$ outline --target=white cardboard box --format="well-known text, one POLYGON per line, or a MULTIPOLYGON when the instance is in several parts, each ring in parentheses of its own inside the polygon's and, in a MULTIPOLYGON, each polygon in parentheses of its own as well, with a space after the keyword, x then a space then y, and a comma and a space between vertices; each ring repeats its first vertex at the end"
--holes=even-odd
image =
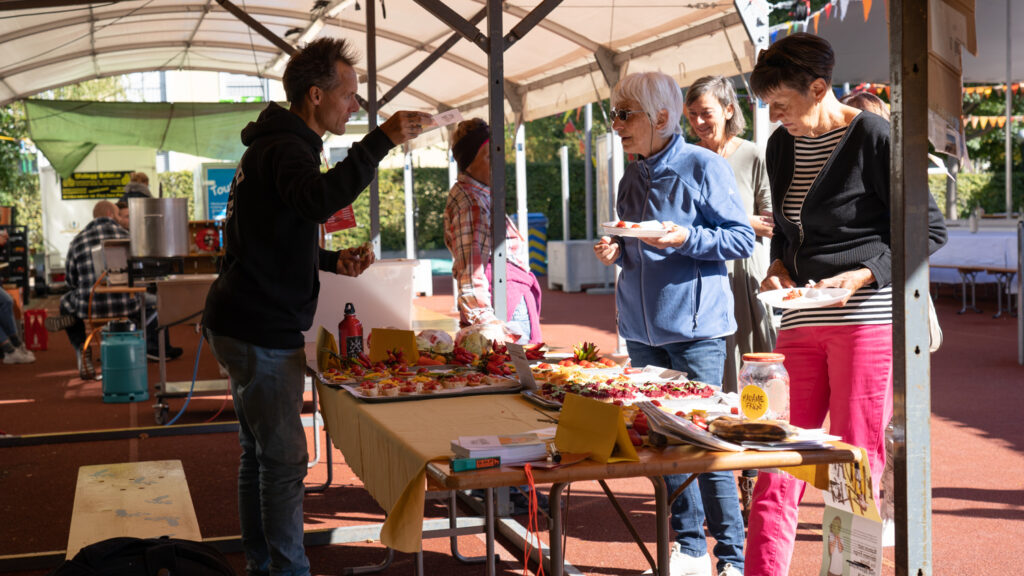
POLYGON ((417 264, 416 260, 395 259, 378 261, 369 267, 363 274, 356 278, 321 271, 319 276, 321 285, 317 309, 312 326, 304 335, 306 342, 315 342, 319 326, 323 326, 337 337, 337 327, 344 315, 344 309, 347 302, 353 302, 357 316, 363 327, 364 337, 368 336, 373 328, 393 328, 411 330, 413 315, 413 275, 417 264))

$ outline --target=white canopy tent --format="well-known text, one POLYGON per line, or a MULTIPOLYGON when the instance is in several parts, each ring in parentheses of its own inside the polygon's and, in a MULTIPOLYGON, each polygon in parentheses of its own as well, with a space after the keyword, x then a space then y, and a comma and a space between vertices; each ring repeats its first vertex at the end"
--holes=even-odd
MULTIPOLYGON (((254 31, 214 0, 129 0, 97 2, 66 0, 0 0, 0 53, 0 105, 53 88, 94 78, 151 70, 214 70, 280 79, 287 58, 282 49, 254 31)), ((705 74, 734 75, 752 69, 754 53, 733 2, 680 3, 676 0, 566 0, 552 9, 540 22, 505 52, 504 69, 507 120, 522 121, 547 116, 608 97, 609 85, 628 67, 630 71, 658 69, 675 76, 682 86, 705 74)), ((376 23, 377 80, 383 95, 380 113, 385 116, 398 109, 437 111, 458 107, 464 115, 487 115, 487 55, 413 0, 389 0, 378 8, 376 23), (451 37, 451 48, 406 85, 403 80, 451 37)), ((366 3, 373 0, 335 0, 312 12, 313 0, 238 0, 234 3, 275 35, 297 46, 321 36, 346 37, 364 52, 367 45, 366 3)), ((443 4, 472 24, 484 20, 484 0, 455 0, 443 4)), ((536 2, 507 2, 503 4, 504 31, 508 33, 536 6, 536 2)), ((365 82, 368 68, 357 67, 365 82)))

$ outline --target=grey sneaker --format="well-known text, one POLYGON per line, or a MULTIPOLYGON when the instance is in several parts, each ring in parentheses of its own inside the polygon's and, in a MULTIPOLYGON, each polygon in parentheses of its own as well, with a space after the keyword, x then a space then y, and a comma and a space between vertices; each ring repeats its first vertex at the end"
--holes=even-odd
POLYGON ((22 347, 18 347, 12 352, 6 353, 3 358, 3 364, 26 364, 35 362, 35 358, 33 354, 22 347))

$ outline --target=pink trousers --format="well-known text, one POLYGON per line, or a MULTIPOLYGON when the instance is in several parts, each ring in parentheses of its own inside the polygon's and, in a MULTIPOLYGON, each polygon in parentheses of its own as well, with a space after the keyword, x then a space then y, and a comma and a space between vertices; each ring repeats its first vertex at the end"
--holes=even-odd
MULTIPOLYGON (((820 428, 828 414, 830 419, 830 433, 841 436, 843 441, 866 450, 870 464, 875 502, 879 503, 879 489, 885 460, 884 429, 892 414, 892 325, 811 326, 779 331, 775 352, 785 354, 785 366, 790 376, 791 423, 802 428, 820 428)), ((788 576, 794 547, 798 520, 798 507, 807 484, 782 471, 763 472, 758 475, 749 516, 744 575, 749 576, 788 576)))

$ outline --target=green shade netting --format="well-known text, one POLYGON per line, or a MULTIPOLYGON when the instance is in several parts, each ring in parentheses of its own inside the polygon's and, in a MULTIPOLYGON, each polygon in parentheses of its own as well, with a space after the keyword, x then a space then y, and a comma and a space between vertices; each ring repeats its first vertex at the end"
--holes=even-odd
POLYGON ((267 103, 143 103, 25 100, 25 107, 31 139, 63 178, 69 176, 94 147, 101 144, 145 147, 237 162, 245 148, 240 139, 240 131, 249 122, 255 120, 267 103))

